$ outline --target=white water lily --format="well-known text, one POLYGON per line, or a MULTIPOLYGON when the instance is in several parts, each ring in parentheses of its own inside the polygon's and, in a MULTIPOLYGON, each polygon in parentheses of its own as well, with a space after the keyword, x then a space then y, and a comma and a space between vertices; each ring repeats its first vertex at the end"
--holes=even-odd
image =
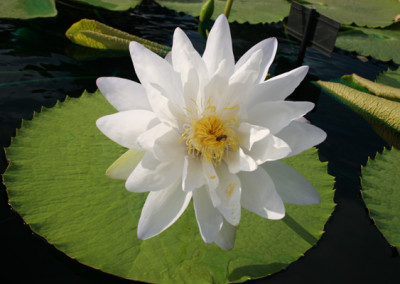
POLYGON ((285 214, 284 202, 303 205, 319 203, 319 195, 312 185, 297 171, 277 160, 297 154, 322 142, 327 134, 309 123, 302 117, 314 107, 314 103, 284 101, 305 77, 309 67, 304 66, 264 81, 277 49, 276 38, 267 39, 252 47, 235 65, 228 21, 222 14, 216 21, 208 37, 206 48, 202 57, 195 50, 184 32, 178 28, 174 32, 172 52, 164 59, 135 42, 130 43, 130 50, 135 70, 141 84, 126 79, 111 77, 98 78, 97 85, 104 96, 120 112, 99 118, 96 125, 108 138, 129 149, 106 172, 111 178, 126 179, 126 189, 133 192, 150 192, 141 213, 138 228, 138 238, 147 239, 160 233, 172 225, 186 209, 192 199, 201 236, 206 243, 215 243, 225 249, 231 249, 234 244, 236 229, 241 217, 241 207, 269 219, 282 219, 285 214), (145 151, 139 158, 134 150, 145 151))

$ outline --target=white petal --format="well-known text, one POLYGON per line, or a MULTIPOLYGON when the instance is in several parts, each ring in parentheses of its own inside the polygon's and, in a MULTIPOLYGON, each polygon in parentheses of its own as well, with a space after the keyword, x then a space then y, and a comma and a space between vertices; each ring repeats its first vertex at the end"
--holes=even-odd
POLYGON ((310 102, 276 101, 271 102, 266 102, 255 105, 250 108, 248 112, 248 121, 252 124, 261 126, 269 129, 272 134, 274 134, 278 132, 288 125, 291 121, 300 118, 313 109, 314 104, 310 102))
POLYGON ((242 122, 239 127, 238 130, 238 135, 240 143, 240 146, 243 147, 248 150, 252 150, 251 149, 254 143, 259 141, 266 137, 270 132, 268 129, 257 125, 253 125, 245 122, 242 122))
POLYGON ((136 109, 140 109, 151 110, 147 97, 146 92, 142 85, 136 82, 130 80, 114 77, 102 77, 98 78, 96 82, 99 89, 104 96, 109 102, 112 105, 119 111, 131 110, 136 109))
POLYGON ((173 70, 172 66, 165 60, 135 41, 132 41, 129 47, 131 56, 136 73, 141 83, 146 90, 149 84, 155 84, 160 86, 166 92, 162 94, 178 105, 183 105, 183 92, 179 74, 173 70))
POLYGON ((236 225, 240 223, 241 209, 240 201, 241 195, 241 186, 239 178, 235 174, 231 174, 225 164, 220 164, 216 169, 219 179, 219 185, 215 191, 220 201, 220 203, 217 207, 226 220, 233 225, 236 225))
POLYGON ((181 185, 180 181, 178 181, 161 190, 154 192, 150 192, 143 207, 139 221, 137 233, 138 233, 138 238, 144 240, 152 237, 162 232, 170 226, 180 217, 187 207, 190 201, 192 194, 191 192, 186 193, 181 190, 181 185))
POLYGON ((222 97, 219 102, 217 109, 222 109, 233 106, 246 100, 247 98, 253 91, 260 68, 260 63, 262 56, 261 49, 252 55, 249 60, 238 69, 229 79, 229 85, 225 94, 225 95, 221 93, 222 97))
POLYGON ((312 147, 319 144, 325 140, 327 135, 324 131, 317 127, 308 123, 300 122, 296 121, 292 121, 289 125, 276 134, 276 136, 282 139, 289 145, 292 150, 288 157, 299 154, 299 153, 312 147))
POLYGON ((273 219, 282 219, 285 215, 285 209, 282 201, 274 186, 274 182, 265 170, 259 167, 256 171, 250 172, 242 172, 238 174, 242 185, 242 198, 241 203, 244 208, 264 218, 273 219))
POLYGON ((225 93, 227 89, 228 85, 228 77, 224 77, 224 73, 226 68, 226 60, 221 61, 217 70, 213 75, 208 83, 204 87, 204 92, 203 99, 198 101, 197 104, 202 107, 201 110, 202 112, 206 110, 210 106, 217 106, 220 100, 225 97, 225 93))
POLYGON ((318 193, 310 182, 302 175, 293 168, 282 162, 278 161, 268 162, 262 165, 262 166, 268 173, 272 179, 275 185, 275 187, 281 198, 285 203, 289 203, 301 205, 305 205, 316 204, 320 202, 320 197, 318 193))
MULTIPOLYGON (((203 60, 199 54, 194 48, 188 37, 186 35, 180 28, 177 28, 174 34, 172 50, 172 61, 174 70, 180 73, 182 82, 185 89, 194 89, 196 96, 200 84, 200 88, 204 87, 205 82, 208 78, 208 73, 207 68, 203 60), (191 85, 195 85, 192 87, 187 85, 191 85)), ((185 92, 185 98, 190 94, 185 92)), ((191 97, 196 98, 193 94, 191 97)))
POLYGON ((245 64, 253 54, 259 50, 262 50, 263 56, 260 66, 260 71, 256 82, 260 82, 264 81, 268 73, 269 68, 273 61, 277 48, 277 42, 276 38, 269 38, 260 42, 247 51, 238 61, 235 66, 235 71, 239 69, 243 64, 245 64))
POLYGON ((122 180, 126 180, 138 164, 142 159, 145 153, 142 151, 129 150, 126 152, 117 159, 106 171, 106 175, 111 178, 116 179, 122 180))
POLYGON ((176 104, 170 100, 166 97, 162 95, 165 91, 158 85, 154 84, 150 84, 147 88, 148 99, 151 107, 154 112, 161 121, 171 126, 171 127, 178 128, 177 118, 179 114, 183 114, 185 112, 176 104))
POLYGON ((164 59, 169 63, 172 65, 172 52, 170 52, 172 51, 168 52, 164 59))
POLYGON ((259 165, 267 161, 272 161, 284 158, 288 156, 291 151, 290 147, 286 142, 281 139, 277 137, 272 135, 268 135, 263 139, 255 143, 250 151, 245 151, 245 153, 253 158, 256 162, 259 165))
POLYGON ((143 133, 160 122, 153 112, 145 110, 130 110, 128 111, 120 112, 113 114, 101 117, 96 122, 97 127, 109 138, 115 142, 125 147, 135 150, 141 150, 136 142, 139 135, 143 133))
POLYGON ((207 183, 202 173, 203 173, 202 162, 190 156, 185 155, 184 159, 183 174, 182 187, 184 191, 191 191, 200 187, 207 183))
POLYGON ((177 160, 166 162, 161 162, 154 158, 151 153, 146 153, 143 158, 141 162, 137 165, 133 172, 129 176, 125 185, 127 190, 134 192, 138 192, 155 191, 161 190, 175 182, 182 177, 183 157, 175 159, 177 160))
POLYGON ((203 55, 203 59, 207 67, 209 75, 214 74, 218 68, 219 65, 222 60, 226 60, 227 64, 225 69, 225 77, 229 77, 233 74, 234 66, 234 58, 232 48, 231 33, 230 35, 229 23, 224 15, 220 15, 216 20, 209 34, 207 41, 205 50, 203 55))
POLYGON ((253 158, 243 152, 242 148, 239 148, 239 150, 235 152, 229 153, 229 154, 228 158, 224 160, 227 163, 229 170, 230 173, 235 174, 239 172, 240 171, 254 171, 258 166, 256 162, 255 162, 253 158))
POLYGON ((183 143, 178 142, 180 136, 177 131, 170 127, 164 124, 160 123, 142 134, 138 137, 137 142, 140 147, 144 150, 152 153, 157 160, 164 162, 175 160, 177 156, 182 156, 186 149, 183 143))
POLYGON ((203 177, 206 181, 209 189, 209 193, 214 207, 217 207, 221 202, 216 192, 216 188, 218 187, 219 183, 219 178, 216 172, 214 165, 210 162, 208 162, 204 160, 202 160, 203 177))
POLYGON ((249 98, 247 102, 247 106, 255 105, 263 102, 270 101, 282 101, 286 99, 298 86, 302 81, 306 75, 308 71, 308 66, 302 66, 283 74, 274 77, 255 86, 253 93, 249 98))
POLYGON ((231 225, 231 224, 224 220, 223 225, 215 241, 216 244, 222 248, 226 250, 231 250, 234 246, 235 241, 236 237, 236 226, 231 225))
POLYGON ((219 211, 213 206, 206 187, 202 187, 193 191, 193 200, 196 217, 200 232, 204 242, 208 243, 212 243, 216 239, 223 224, 223 218, 219 211))

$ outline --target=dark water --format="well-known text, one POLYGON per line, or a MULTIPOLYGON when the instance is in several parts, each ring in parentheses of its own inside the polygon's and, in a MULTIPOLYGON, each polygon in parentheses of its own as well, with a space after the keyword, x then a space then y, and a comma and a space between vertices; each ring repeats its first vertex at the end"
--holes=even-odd
MULTIPOLYGON (((306 55, 304 64, 310 65, 310 71, 305 81, 291 98, 312 101, 317 104, 316 109, 306 117, 329 134, 327 140, 319 146, 321 160, 329 162, 329 173, 336 177, 335 200, 338 205, 325 228, 326 232, 316 246, 307 252, 304 257, 290 265, 287 269, 269 277, 248 282, 267 283, 397 283, 400 278, 400 258, 396 250, 390 246, 371 221, 360 194, 360 170, 370 156, 383 149, 386 144, 363 119, 313 86, 310 81, 319 79, 326 80, 335 79, 345 74, 355 73, 372 80, 381 72, 389 67, 395 69, 396 65, 372 60, 363 63, 353 54, 337 49, 330 59, 309 48, 306 55)), ((142 5, 128 12, 118 13, 85 6, 72 6, 57 2, 58 17, 25 21, 0 19, 0 146, 7 147, 22 119, 31 119, 33 111, 39 111, 42 106, 50 107, 67 95, 78 97, 85 89, 95 91, 95 78, 102 76, 117 76, 136 80, 128 53, 112 56, 74 45, 65 38, 64 33, 73 23, 83 18, 95 19, 124 31, 168 45, 172 44, 172 33, 176 26, 183 28, 199 51, 203 50, 205 42, 197 32, 197 19, 161 8, 150 1, 145 1, 142 5)), ((1 184, 0 195, 0 257, 3 264, 0 268, 0 283, 17 283, 24 281, 39 281, 43 283, 114 283, 131 282, 85 266, 69 258, 32 232, 19 216, 9 206, 6 190, 1 184)), ((272 75, 293 69, 299 44, 291 40, 285 35, 282 23, 269 25, 235 24, 231 25, 235 56, 238 57, 254 44, 267 37, 276 36, 279 41, 278 55, 270 71, 272 75)), ((7 164, 3 150, 0 162, 0 172, 4 171, 7 164)))

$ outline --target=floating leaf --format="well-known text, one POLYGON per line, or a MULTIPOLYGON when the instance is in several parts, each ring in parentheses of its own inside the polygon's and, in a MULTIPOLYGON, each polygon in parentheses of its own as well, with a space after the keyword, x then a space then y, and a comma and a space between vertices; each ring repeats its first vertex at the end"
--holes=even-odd
POLYGON ((399 188, 400 180, 399 170, 400 164, 400 151, 395 149, 389 150, 385 149, 382 154, 378 153, 374 159, 369 159, 367 165, 362 170, 362 194, 367 207, 368 207, 371 218, 375 221, 376 225, 391 245, 400 247, 400 192, 399 188))
POLYGON ((370 92, 380 97, 395 101, 400 102, 400 89, 374 82, 359 76, 357 74, 354 74, 350 75, 346 75, 342 77, 342 80, 349 82, 349 83, 358 85, 366 89, 370 92))
MULTIPOLYGON (((349 1, 345 0, 341 1, 335 0, 308 0, 299 2, 309 7, 315 8, 318 12, 334 19, 343 24, 350 24, 355 23, 360 26, 379 27, 383 27, 391 25, 394 21, 400 9, 400 3, 393 0, 384 0, 380 1, 372 0, 357 0, 349 1)), ((238 0, 233 2, 231 13, 229 19, 231 21, 257 23, 274 22, 281 21, 289 15, 290 5, 290 1, 282 0, 272 0, 268 1, 262 0, 243 1, 238 0)), ((157 2, 163 6, 176 10, 180 12, 184 12, 197 17, 199 14, 203 0, 157 0, 157 2)), ((216 0, 214 17, 223 13, 226 0, 216 0)))
MULTIPOLYGON (((28 19, 40 17, 52 17, 57 15, 57 11, 55 5, 55 0, 0 0, 0 18, 11 18, 28 19)), ((69 0, 72 2, 78 2, 94 6, 101 7, 105 9, 116 11, 121 11, 136 7, 142 0, 69 0)))
POLYGON ((57 9, 56 11, 54 0, 39 0, 41 1, 33 0, 0 0, 0 18, 12 18, 27 19, 39 17, 54 17, 57 13, 57 9))
POLYGON ((170 51, 170 47, 165 46, 152 41, 141 38, 108 26, 99 22, 94 20, 83 19, 75 23, 66 31, 66 36, 73 42, 80 45, 93 48, 99 49, 122 50, 129 50, 129 44, 132 40, 140 43, 149 49, 163 56, 164 56, 170 51))
POLYGON ((105 9, 116 11, 121 11, 128 10, 128 9, 136 7, 142 0, 74 0, 72 1, 84 3, 90 5, 104 8, 105 9))
MULTIPOLYGON (((236 21, 240 23, 248 22, 253 23, 277 22, 282 21, 285 17, 289 15, 290 3, 285 0, 271 0, 267 1, 263 0, 253 0, 251 1, 234 1, 230 12, 229 21, 236 21)), ((204 0, 156 0, 159 4, 170 9, 173 9, 179 12, 184 12, 196 17, 199 16, 204 0)), ((213 17, 214 19, 224 12, 226 1, 224 0, 215 0, 215 5, 213 17)))
POLYGON ((400 67, 396 70, 392 70, 388 69, 388 70, 378 75, 376 82, 390 86, 397 88, 400 88, 400 67))
POLYGON ((344 32, 340 32, 335 45, 340 48, 356 52, 365 56, 371 56, 374 58, 384 61, 392 60, 396 63, 400 63, 400 23, 396 23, 384 29, 372 29, 356 27, 346 27, 349 29, 344 32))
MULTIPOLYGON (((308 206, 286 205, 287 215, 283 221, 267 220, 243 209, 234 249, 226 251, 213 244, 205 244, 200 236, 192 204, 176 223, 160 235, 145 241, 138 240, 136 230, 141 210, 147 194, 127 192, 123 181, 106 178, 105 170, 126 150, 104 136, 95 126, 96 118, 116 112, 99 93, 93 94, 84 93, 80 99, 69 99, 35 115, 32 121, 24 121, 11 146, 5 150, 11 163, 4 176, 10 202, 33 230, 66 254, 82 263, 112 274, 131 279, 160 283, 219 283, 243 281, 250 278, 262 277, 280 270, 303 255, 320 238, 325 224, 333 210, 333 178, 327 174, 327 165, 319 161, 316 149, 311 149, 297 156, 289 158, 285 162, 297 169, 316 187, 321 197, 321 203, 308 206)), ((126 155, 136 155, 129 151, 126 155)))
POLYGON ((360 91, 340 83, 321 81, 317 81, 316 84, 321 87, 336 98, 351 108, 369 122, 371 123, 377 133, 389 143, 400 149, 400 102, 391 101, 365 92, 360 91))
POLYGON ((307 6, 315 8, 319 12, 324 15, 330 17, 343 24, 349 25, 353 23, 359 26, 378 27, 383 27, 391 25, 394 21, 396 16, 400 10, 400 3, 395 0, 382 0, 378 1, 374 0, 351 0, 353 1, 344 0, 340 1, 336 0, 308 0, 306 1, 298 1, 307 6))

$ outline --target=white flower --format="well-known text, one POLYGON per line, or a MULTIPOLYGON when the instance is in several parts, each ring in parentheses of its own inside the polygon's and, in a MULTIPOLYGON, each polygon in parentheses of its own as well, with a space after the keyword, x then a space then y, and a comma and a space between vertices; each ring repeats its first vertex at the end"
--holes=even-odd
POLYGON ((241 217, 241 207, 269 219, 282 219, 285 214, 284 202, 305 205, 319 203, 319 195, 310 183, 294 169, 276 160, 297 154, 323 141, 326 135, 322 130, 306 122, 303 116, 314 107, 314 103, 283 101, 305 77, 309 67, 304 66, 264 81, 277 49, 276 38, 267 39, 252 47, 235 65, 228 21, 224 16, 219 16, 210 32, 205 51, 202 57, 195 51, 190 41, 181 29, 175 29, 172 52, 164 59, 135 42, 130 43, 130 51, 136 73, 141 83, 113 77, 99 78, 96 84, 107 99, 119 112, 99 118, 96 125, 108 138, 129 149, 106 172, 111 178, 126 179, 126 189, 133 192, 150 191, 142 211, 138 226, 138 237, 143 240, 157 235, 173 224, 185 210, 192 197, 196 216, 202 238, 207 243, 215 242, 224 249, 231 249, 234 244, 236 229, 241 217), (146 152, 139 160, 132 150, 140 150, 146 152))

